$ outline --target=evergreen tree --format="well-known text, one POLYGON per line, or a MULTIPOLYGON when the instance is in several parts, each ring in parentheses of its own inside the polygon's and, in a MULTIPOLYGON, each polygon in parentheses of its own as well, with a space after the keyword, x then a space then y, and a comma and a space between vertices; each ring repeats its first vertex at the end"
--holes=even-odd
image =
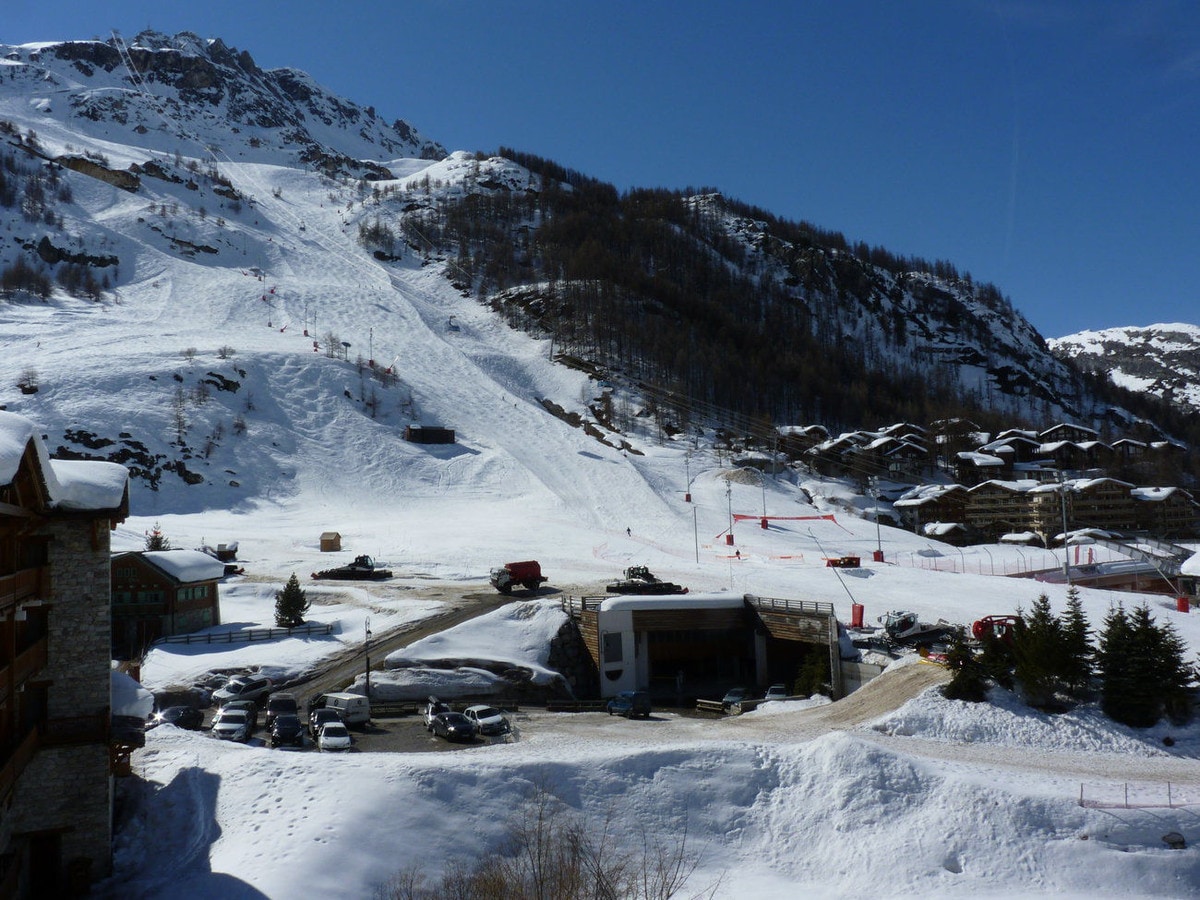
POLYGON ((1137 684, 1133 681, 1134 675, 1130 659, 1132 632, 1129 619, 1122 605, 1118 605, 1109 610, 1105 618, 1099 640, 1097 663, 1101 684, 1101 707, 1104 713, 1114 720, 1127 723, 1136 704, 1137 684))
POLYGON ((1090 625, 1083 611, 1082 602, 1078 588, 1071 586, 1067 592, 1066 610, 1058 621, 1063 643, 1063 651, 1060 661, 1060 672, 1068 693, 1078 700, 1086 690, 1093 675, 1095 653, 1090 637, 1090 625))
POLYGON ((303 624, 305 614, 309 608, 310 604, 306 597, 306 592, 301 589, 296 574, 292 573, 285 587, 276 593, 275 618, 277 626, 287 628, 296 627, 303 624))
POLYGON ((145 550, 149 551, 172 550, 172 545, 168 538, 164 535, 158 522, 156 522, 151 531, 146 533, 145 546, 145 550))
POLYGON ((1052 705, 1061 680, 1060 669, 1063 636, 1058 622, 1052 614, 1048 597, 1044 593, 1035 600, 1030 614, 1022 616, 1025 627, 1016 635, 1013 647, 1015 666, 1015 676, 1021 685, 1028 703, 1036 708, 1046 708, 1052 705))
POLYGON ((1157 626, 1147 605, 1143 603, 1129 615, 1119 606, 1106 617, 1098 655, 1103 711, 1116 721, 1138 728, 1151 727, 1166 713, 1174 721, 1184 721, 1190 712, 1189 690, 1196 673, 1186 661, 1184 645, 1173 626, 1157 626))
POLYGON ((984 666, 968 644, 964 632, 960 627, 956 632, 946 653, 946 665, 953 673, 951 680, 942 691, 946 699, 980 702, 986 699, 987 678, 984 666))

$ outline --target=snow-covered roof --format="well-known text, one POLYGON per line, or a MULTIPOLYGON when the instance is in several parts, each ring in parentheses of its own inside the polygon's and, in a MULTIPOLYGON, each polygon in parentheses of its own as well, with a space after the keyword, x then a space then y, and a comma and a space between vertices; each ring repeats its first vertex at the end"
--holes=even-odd
POLYGON ((1040 542, 1040 537, 1035 533, 1028 530, 1023 532, 1013 532, 1002 535, 999 539, 999 543, 1012 544, 1024 544, 1040 542))
POLYGON ((1130 492, 1131 496, 1139 500, 1157 502, 1164 500, 1178 492, 1187 495, 1187 492, 1177 487, 1135 487, 1130 492))
POLYGON ((16 475, 27 446, 32 440, 46 486, 50 507, 63 510, 80 511, 117 509, 123 503, 129 475, 125 466, 111 462, 51 459, 34 423, 26 417, 0 410, 0 484, 9 484, 16 475))
POLYGON ((224 574, 224 564, 201 551, 180 549, 174 550, 145 551, 140 554, 145 561, 181 583, 190 583, 220 579, 224 574))
POLYGON ((599 606, 600 612, 609 612, 623 610, 683 610, 701 608, 717 609, 742 607, 745 602, 742 594, 720 593, 654 596, 623 595, 604 599, 599 606))
POLYGON ((965 526, 960 523, 948 522, 934 522, 927 523, 922 527, 922 531, 926 536, 935 537, 941 537, 965 530, 965 526))
POLYGON ((973 451, 962 451, 957 454, 957 458, 963 462, 968 463, 977 467, 1002 467, 1004 464, 1004 460, 997 456, 985 453, 973 451))

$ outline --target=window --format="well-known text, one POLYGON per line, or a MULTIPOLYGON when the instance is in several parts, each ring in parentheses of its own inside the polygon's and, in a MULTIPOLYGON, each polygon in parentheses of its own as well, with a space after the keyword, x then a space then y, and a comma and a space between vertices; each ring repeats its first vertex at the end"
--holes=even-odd
POLYGON ((603 661, 606 663, 617 663, 623 661, 622 638, 621 632, 615 633, 605 633, 602 635, 603 643, 603 661))

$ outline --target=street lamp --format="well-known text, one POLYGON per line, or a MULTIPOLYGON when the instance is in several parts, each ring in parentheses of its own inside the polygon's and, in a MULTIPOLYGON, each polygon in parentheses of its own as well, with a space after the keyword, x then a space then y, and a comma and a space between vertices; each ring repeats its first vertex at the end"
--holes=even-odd
POLYGON ((731 482, 727 479, 726 491, 727 495, 728 515, 728 529, 726 537, 726 545, 733 545, 734 541, 733 530, 733 521, 731 499, 731 495, 732 491, 731 482))
POLYGON ((370 699, 370 643, 372 635, 370 628, 370 619, 368 615, 365 620, 364 626, 365 630, 365 660, 366 664, 365 679, 365 694, 370 699))

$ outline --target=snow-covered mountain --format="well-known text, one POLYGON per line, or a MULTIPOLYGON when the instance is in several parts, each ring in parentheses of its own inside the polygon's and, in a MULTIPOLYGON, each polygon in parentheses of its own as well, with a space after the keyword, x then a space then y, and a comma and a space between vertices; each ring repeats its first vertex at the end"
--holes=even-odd
POLYGON ((1081 332, 1049 341, 1049 345, 1055 354, 1087 370, 1107 374, 1114 383, 1133 391, 1150 393, 1194 410, 1200 410, 1200 326, 1180 323, 1134 327, 1123 327, 1081 332))
MULTIPOLYGON (((821 421, 834 428, 956 412, 959 405, 1045 426, 1060 418, 1096 423, 1106 408, 998 290, 960 275, 949 263, 905 259, 711 195, 634 198, 586 225, 602 238, 614 214, 660 243, 596 262, 599 271, 625 266, 604 283, 554 250, 593 246, 566 227, 594 196, 615 200, 577 174, 531 158, 451 154, 409 126, 330 94, 295 69, 261 70, 247 53, 195 35, 146 32, 130 39, 0 47, 0 223, 9 237, 0 247, 0 288, 7 298, 5 339, 20 349, 0 359, 0 382, 9 392, 30 374, 42 382, 38 395, 15 395, 9 406, 36 412, 51 430, 52 447, 130 462, 142 485, 162 490, 165 472, 209 486, 228 468, 243 497, 262 492, 230 440, 253 425, 255 403, 279 402, 280 354, 292 360, 304 334, 331 357, 320 389, 313 374, 301 375, 317 402, 332 409, 350 401, 375 422, 440 421, 469 431, 467 406, 442 402, 466 383, 454 369, 431 368, 450 320, 479 328, 452 332, 456 359, 483 329, 494 339, 470 366, 486 373, 487 393, 514 354, 563 352, 596 377, 592 386, 541 396, 522 432, 545 432, 552 410, 600 432, 632 429, 630 417, 614 418, 595 385, 620 376, 744 414, 768 408, 776 421, 821 421), (106 383, 105 403, 70 385, 80 370, 55 352, 103 343, 94 358, 113 362, 84 381, 106 383), (112 408, 154 409, 154 432, 111 426, 112 408), (535 337, 554 337, 550 348, 501 330, 489 309, 535 337), (725 287, 699 301, 695 273, 704 268, 725 287), (336 354, 356 363, 353 390, 332 374, 336 354), (175 345, 169 355, 153 349, 168 334, 175 345), (137 372, 138 389, 129 394, 122 376, 137 372)), ((696 408, 666 413, 658 402, 656 426, 672 434, 696 408)), ((275 447, 297 441, 296 435, 275 435, 275 447)), ((595 242, 604 252, 628 241, 595 242)))

